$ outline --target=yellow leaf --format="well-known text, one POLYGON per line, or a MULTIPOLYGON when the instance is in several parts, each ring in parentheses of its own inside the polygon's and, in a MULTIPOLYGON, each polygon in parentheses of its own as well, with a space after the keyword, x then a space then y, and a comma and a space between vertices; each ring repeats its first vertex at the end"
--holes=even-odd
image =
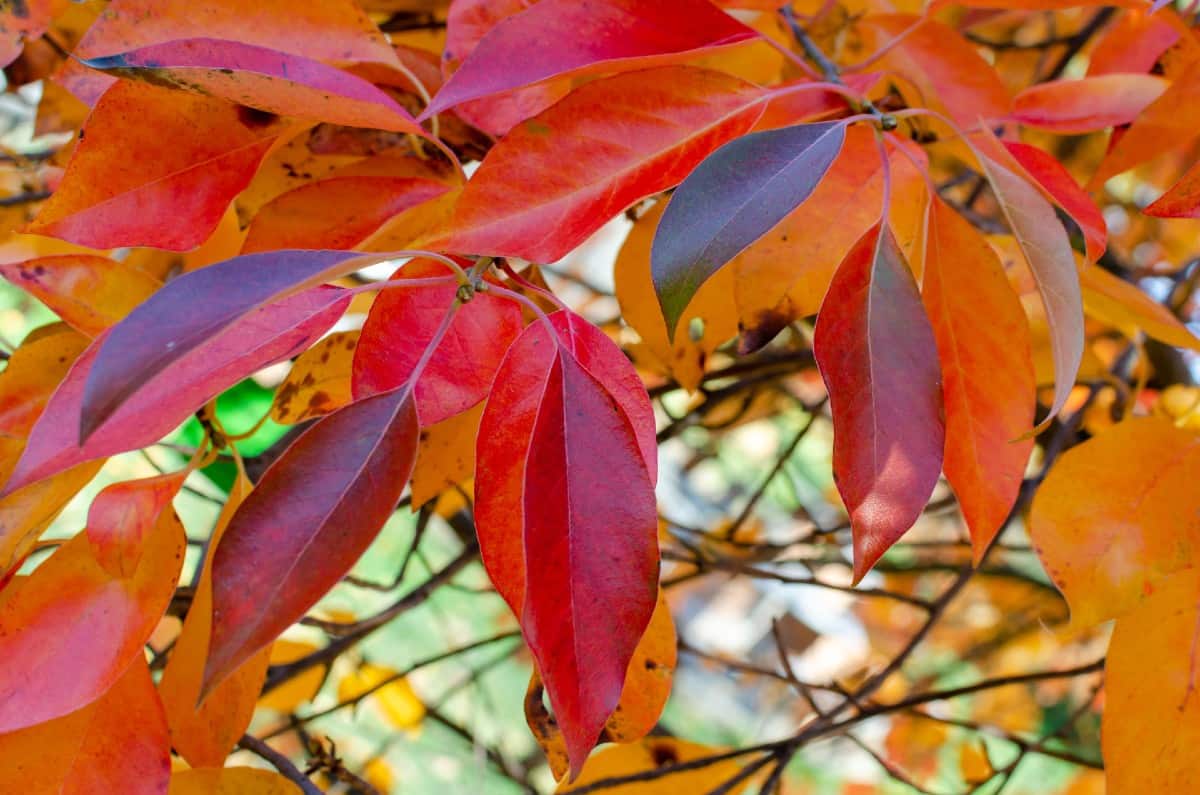
POLYGON ((171 777, 168 795, 300 795, 301 791, 297 785, 274 771, 245 767, 197 769, 175 772, 171 777))
POLYGON ((376 788, 379 792, 384 793, 392 792, 396 785, 396 774, 384 759, 374 758, 366 766, 363 774, 366 781, 376 788))
POLYGON ((475 443, 483 408, 482 404, 421 430, 417 457, 412 478, 412 506, 414 510, 440 494, 470 479, 474 470, 475 456, 475 443))
POLYGON ((1135 339, 1137 330, 1141 330, 1149 336, 1167 344, 1200 351, 1200 340, 1194 335, 1165 307, 1151 298, 1137 287, 1098 267, 1081 268, 1080 275, 1085 313, 1118 328, 1128 338, 1135 339))
POLYGON ((1144 793, 1181 793, 1195 791, 1196 782, 1200 780, 1200 756, 1195 752, 1200 742, 1200 668, 1197 664, 1197 637, 1200 626, 1200 575, 1191 571, 1176 575, 1160 585, 1140 606, 1116 622, 1106 661, 1106 696, 1102 730, 1102 743, 1109 795, 1140 795, 1144 793))
MULTIPOLYGON (((292 712, 300 705, 310 701, 321 687, 327 671, 327 666, 315 666, 292 678, 259 698, 258 706, 284 713, 292 712)), ((281 665, 298 660, 318 650, 316 646, 310 643, 281 639, 272 644, 269 659, 270 665, 281 665)))
POLYGON ((293 424, 328 413, 351 402, 351 378, 353 358, 360 332, 355 330, 330 334, 297 358, 284 382, 279 387, 270 411, 271 419, 280 424, 293 424))
POLYGON ((620 743, 632 742, 642 738, 656 725, 669 696, 677 658, 677 640, 675 626, 665 596, 660 590, 658 601, 646 631, 636 647, 627 670, 620 700, 616 709, 607 722, 605 729, 610 739, 620 743))
MULTIPOLYGON (((634 743, 606 747, 592 754, 578 779, 571 785, 561 785, 556 792, 567 793, 606 778, 653 770, 722 753, 726 749, 701 745, 673 738, 653 737, 634 743)), ((742 767, 737 760, 726 760, 714 764, 649 780, 604 789, 612 795, 680 795, 684 793, 704 793, 719 787, 738 774, 742 767)), ((730 791, 730 795, 743 792, 748 784, 730 791)))
POLYGON ((420 725, 425 715, 425 706, 405 678, 396 678, 396 672, 386 667, 365 663, 356 670, 343 677, 338 686, 338 701, 350 701, 377 687, 369 696, 375 699, 388 721, 397 728, 414 729, 420 725))

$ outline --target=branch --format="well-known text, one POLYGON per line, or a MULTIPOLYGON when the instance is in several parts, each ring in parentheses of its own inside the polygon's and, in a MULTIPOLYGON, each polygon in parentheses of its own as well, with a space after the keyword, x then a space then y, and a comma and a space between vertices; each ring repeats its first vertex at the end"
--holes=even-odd
POLYGON ((305 795, 323 795, 321 790, 285 756, 254 736, 247 734, 238 741, 238 746, 254 754, 267 761, 283 776, 296 784, 305 795))

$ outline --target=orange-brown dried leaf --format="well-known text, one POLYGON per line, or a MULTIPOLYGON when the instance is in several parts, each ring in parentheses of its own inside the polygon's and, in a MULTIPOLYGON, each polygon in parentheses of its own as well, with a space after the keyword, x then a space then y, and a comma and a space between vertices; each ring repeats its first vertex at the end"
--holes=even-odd
POLYGON ((127 313, 161 286, 159 280, 126 264, 108 258, 88 255, 60 255, 39 258, 0 266, 0 274, 44 303, 69 325, 90 337, 95 336, 124 317, 127 313))
POLYGON ((355 330, 330 334, 298 357, 288 375, 278 389, 270 411, 271 419, 280 424, 293 424, 326 414, 349 403, 352 399, 351 388, 352 363, 360 332, 355 330))

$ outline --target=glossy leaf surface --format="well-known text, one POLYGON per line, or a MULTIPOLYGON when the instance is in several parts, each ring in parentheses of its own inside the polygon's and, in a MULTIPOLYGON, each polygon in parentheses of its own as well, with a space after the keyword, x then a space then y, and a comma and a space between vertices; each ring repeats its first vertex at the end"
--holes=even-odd
POLYGON ((859 241, 839 267, 818 317, 813 350, 829 393, 834 425, 833 465, 835 481, 850 514, 854 541, 854 580, 859 581, 893 543, 916 521, 935 485, 941 470, 945 434, 937 345, 913 278, 889 230, 874 228, 859 241))
POLYGON ((678 322, 695 292, 714 272, 773 227, 812 193, 842 147, 845 137, 845 124, 834 122, 784 128, 751 134, 730 142, 704 161, 675 192, 656 233, 651 255, 653 278, 670 336, 674 337, 678 322))

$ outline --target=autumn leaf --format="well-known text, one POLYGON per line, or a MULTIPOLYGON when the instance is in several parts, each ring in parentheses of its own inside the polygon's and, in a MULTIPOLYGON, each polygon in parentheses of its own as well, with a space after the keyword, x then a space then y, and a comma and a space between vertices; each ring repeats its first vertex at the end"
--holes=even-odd
POLYGON ((247 767, 231 767, 222 769, 204 768, 177 771, 171 775, 168 795, 300 795, 301 791, 293 782, 272 771, 247 767))
POLYGON ((613 217, 637 200, 680 183, 696 165, 720 145, 749 130, 762 111, 763 90, 744 81, 716 72, 680 66, 613 76, 588 83, 542 113, 517 126, 491 150, 459 199, 447 239, 438 243, 447 249, 466 253, 517 256, 535 262, 555 262, 613 217), (543 175, 534 183, 522 178, 529 172, 543 175))
POLYGON ((417 445, 417 413, 411 390, 401 389, 375 395, 331 413, 303 434, 268 470, 232 518, 214 554, 212 574, 213 589, 212 632, 201 692, 205 695, 300 617, 337 583, 369 545, 395 507, 411 473, 417 445), (311 488, 312 473, 323 473, 317 488, 311 488))
POLYGON ((1200 162, 1190 168, 1176 183, 1144 210, 1147 215, 1166 218, 1200 218, 1200 162))
POLYGON ((142 652, 142 647, 168 605, 180 573, 186 541, 180 520, 169 509, 145 532, 137 567, 130 576, 113 576, 94 558, 87 534, 80 534, 60 547, 19 586, 0 591, 0 650, 9 663, 0 674, 0 731, 14 731, 65 715, 97 700, 142 652))
POLYGON ((1200 737, 1200 704, 1195 697, 1198 681, 1195 652, 1200 613, 1200 576, 1191 570, 1173 576, 1161 584, 1138 607, 1117 621, 1109 647, 1105 669, 1106 693, 1102 738, 1108 792, 1119 793, 1184 791, 1196 780, 1197 764, 1193 750, 1200 737))
MULTIPOLYGON (((256 370, 287 357, 315 342, 341 315, 350 298, 341 289, 329 287, 309 291, 254 309, 228 326, 226 333, 210 336, 211 329, 194 337, 192 351, 169 370, 139 381, 134 393, 81 445, 78 440, 85 390, 100 348, 113 334, 102 335, 74 364, 29 435, 29 441, 5 488, 5 495, 81 463, 148 445, 162 438, 214 396, 256 370)), ((169 324, 151 320, 151 325, 170 335, 169 324)), ((185 307, 195 299, 176 295, 185 307)), ((168 310, 164 314, 179 321, 179 313, 168 310)), ((121 391, 133 384, 112 384, 121 391)), ((169 351, 170 337, 159 345, 169 351)), ((155 298, 169 293, 165 290, 155 294, 155 298)), ((195 322, 197 313, 186 313, 195 322)), ((171 283, 187 282, 185 276, 171 283)), ((209 273, 211 267, 194 273, 209 273)), ((149 301, 138 307, 144 311, 149 301)), ((137 362, 125 363, 137 368, 137 362)))
POLYGON ((501 22, 489 31, 450 77, 419 118, 424 119, 460 103, 559 76, 599 71, 626 71, 684 59, 718 47, 741 43, 759 35, 704 0, 665 0, 648 5, 628 0, 544 0, 501 22))
POLYGON ((721 269, 699 289, 680 320, 689 333, 677 335, 674 343, 670 340, 651 276, 650 260, 652 243, 665 209, 666 201, 656 204, 636 221, 618 255, 614 267, 615 292, 625 321, 636 330, 665 372, 670 373, 684 389, 694 390, 699 386, 711 356, 718 348, 737 334, 738 328, 733 289, 734 273, 732 268, 721 269))
POLYGON ((58 255, 0 265, 0 274, 43 302, 68 324, 89 337, 94 337, 123 318, 131 310, 160 287, 161 283, 148 274, 111 259, 87 255, 58 255))
POLYGON ((655 476, 652 414, 635 373, 614 344, 583 320, 565 311, 552 314, 553 337, 541 321, 532 325, 515 341, 497 375, 481 423, 477 453, 477 524, 485 568, 516 615, 546 683, 548 696, 564 735, 573 773, 577 774, 619 700, 629 660, 653 613, 658 565, 656 511, 653 486, 655 476), (525 571, 539 571, 541 576, 526 578, 525 571))
POLYGON ((1193 551, 1200 528, 1200 501, 1193 486, 1200 461, 1200 436, 1160 418, 1142 418, 1119 423, 1102 434, 1062 454, 1036 494, 1031 510, 1029 532, 1045 570, 1067 599, 1074 625, 1086 626, 1131 612, 1170 573, 1193 566, 1193 551))
POLYGON ((1088 268, 1080 274, 1085 312, 1090 316, 1098 318, 1119 329, 1131 339, 1135 338, 1138 330, 1167 344, 1200 351, 1200 340, 1165 307, 1153 299, 1135 285, 1125 281, 1100 268, 1088 268))
POLYGON ((412 481, 411 496, 412 508, 417 509, 447 490, 460 486, 470 480, 475 470, 475 444, 484 406, 480 404, 468 410, 422 429, 412 481))
POLYGON ((277 390, 270 414, 273 421, 282 424, 294 424, 326 414, 352 402, 351 383, 353 359, 360 331, 332 332, 296 358, 287 377, 277 390))
POLYGON ((1011 229, 1035 279, 1050 329, 1056 380, 1054 398, 1045 422, 1061 410, 1071 390, 1082 358, 1084 341, 1081 292, 1074 259, 1065 230, 1055 215, 1053 208, 1033 186, 1004 166, 984 154, 981 164, 991 184, 1007 224, 1011 229))
POLYGON ((181 252, 199 245, 215 227, 234 196, 249 183, 260 161, 288 126, 284 121, 243 109, 214 98, 178 92, 156 86, 122 81, 105 93, 88 118, 60 185, 29 226, 28 231, 54 236, 99 249, 142 244, 181 252), (118 153, 128 145, 140 151, 141 165, 134 167, 118 153))
POLYGON ((1088 260, 1095 263, 1107 248, 1107 225, 1100 209, 1087 193, 1081 189, 1070 175, 1054 157, 1039 148, 1013 141, 1004 141, 1004 148, 1031 179, 1046 192, 1051 199, 1071 217, 1082 233, 1088 260))
MULTIPOLYGON (((172 747, 195 767, 219 767, 249 726, 266 673, 270 652, 266 649, 253 656, 221 683, 201 702, 199 698, 212 624, 212 554, 206 557, 192 602, 159 684, 159 692, 166 712, 172 747)), ((215 549, 230 520, 251 489, 251 484, 242 476, 235 481, 209 541, 209 550, 215 549)))
POLYGON ((845 123, 834 122, 796 126, 750 134, 728 143, 703 162, 675 192, 656 233, 651 255, 652 274, 670 337, 674 338, 680 318, 698 289, 714 272, 767 232, 813 192, 839 152, 845 139, 845 123))
POLYGON ((131 795, 165 795, 171 777, 170 746, 163 710, 147 665, 142 659, 135 659, 97 700, 65 716, 16 731, 0 734, 0 772, 7 786, 24 793, 88 793, 119 792, 131 795))
POLYGON ((1062 134, 1080 134, 1131 123, 1166 90, 1170 82, 1160 77, 1143 74, 1108 74, 1073 80, 1059 80, 1032 86, 1016 96, 1013 107, 1013 118, 1026 125, 1062 134))
POLYGON ((859 581, 893 543, 916 521, 938 480, 942 464, 944 435, 941 376, 936 341, 912 276, 890 230, 874 227, 860 240, 839 267, 818 316, 813 345, 816 360, 829 392, 834 425, 833 465, 835 481, 850 514, 854 544, 854 581, 859 581))
MULTIPOLYGON (((444 338, 415 385, 416 410, 423 427, 434 424, 466 410, 484 399, 503 355, 522 328, 519 306, 510 301, 482 292, 463 305, 454 318, 444 338), (464 369, 464 359, 472 363, 464 369)), ((455 297, 457 286, 454 282, 442 285, 403 287, 383 290, 373 303, 354 354, 352 389, 357 399, 398 387, 409 379, 426 346, 431 342, 446 310, 455 297)), ((420 258, 405 265, 391 277, 401 286, 408 279, 425 279, 448 274, 445 264, 420 258)))
MULTIPOLYGON (((726 750, 668 737, 653 737, 635 743, 604 748, 590 758, 582 774, 573 783, 561 785, 555 792, 563 794, 592 785, 608 778, 625 776, 694 761, 718 754, 726 750)), ((704 792, 719 788, 738 774, 741 765, 735 760, 725 760, 716 763, 658 778, 634 786, 638 795, 674 795, 681 792, 704 792)))
POLYGON ((1027 435, 1033 425, 1036 392, 1028 326, 1023 310, 992 248, 969 223, 936 197, 928 208, 924 266, 923 300, 936 341, 941 368, 946 430, 944 471, 956 494, 972 538, 973 558, 978 562, 1007 517, 1017 497, 1033 442, 1027 435))

